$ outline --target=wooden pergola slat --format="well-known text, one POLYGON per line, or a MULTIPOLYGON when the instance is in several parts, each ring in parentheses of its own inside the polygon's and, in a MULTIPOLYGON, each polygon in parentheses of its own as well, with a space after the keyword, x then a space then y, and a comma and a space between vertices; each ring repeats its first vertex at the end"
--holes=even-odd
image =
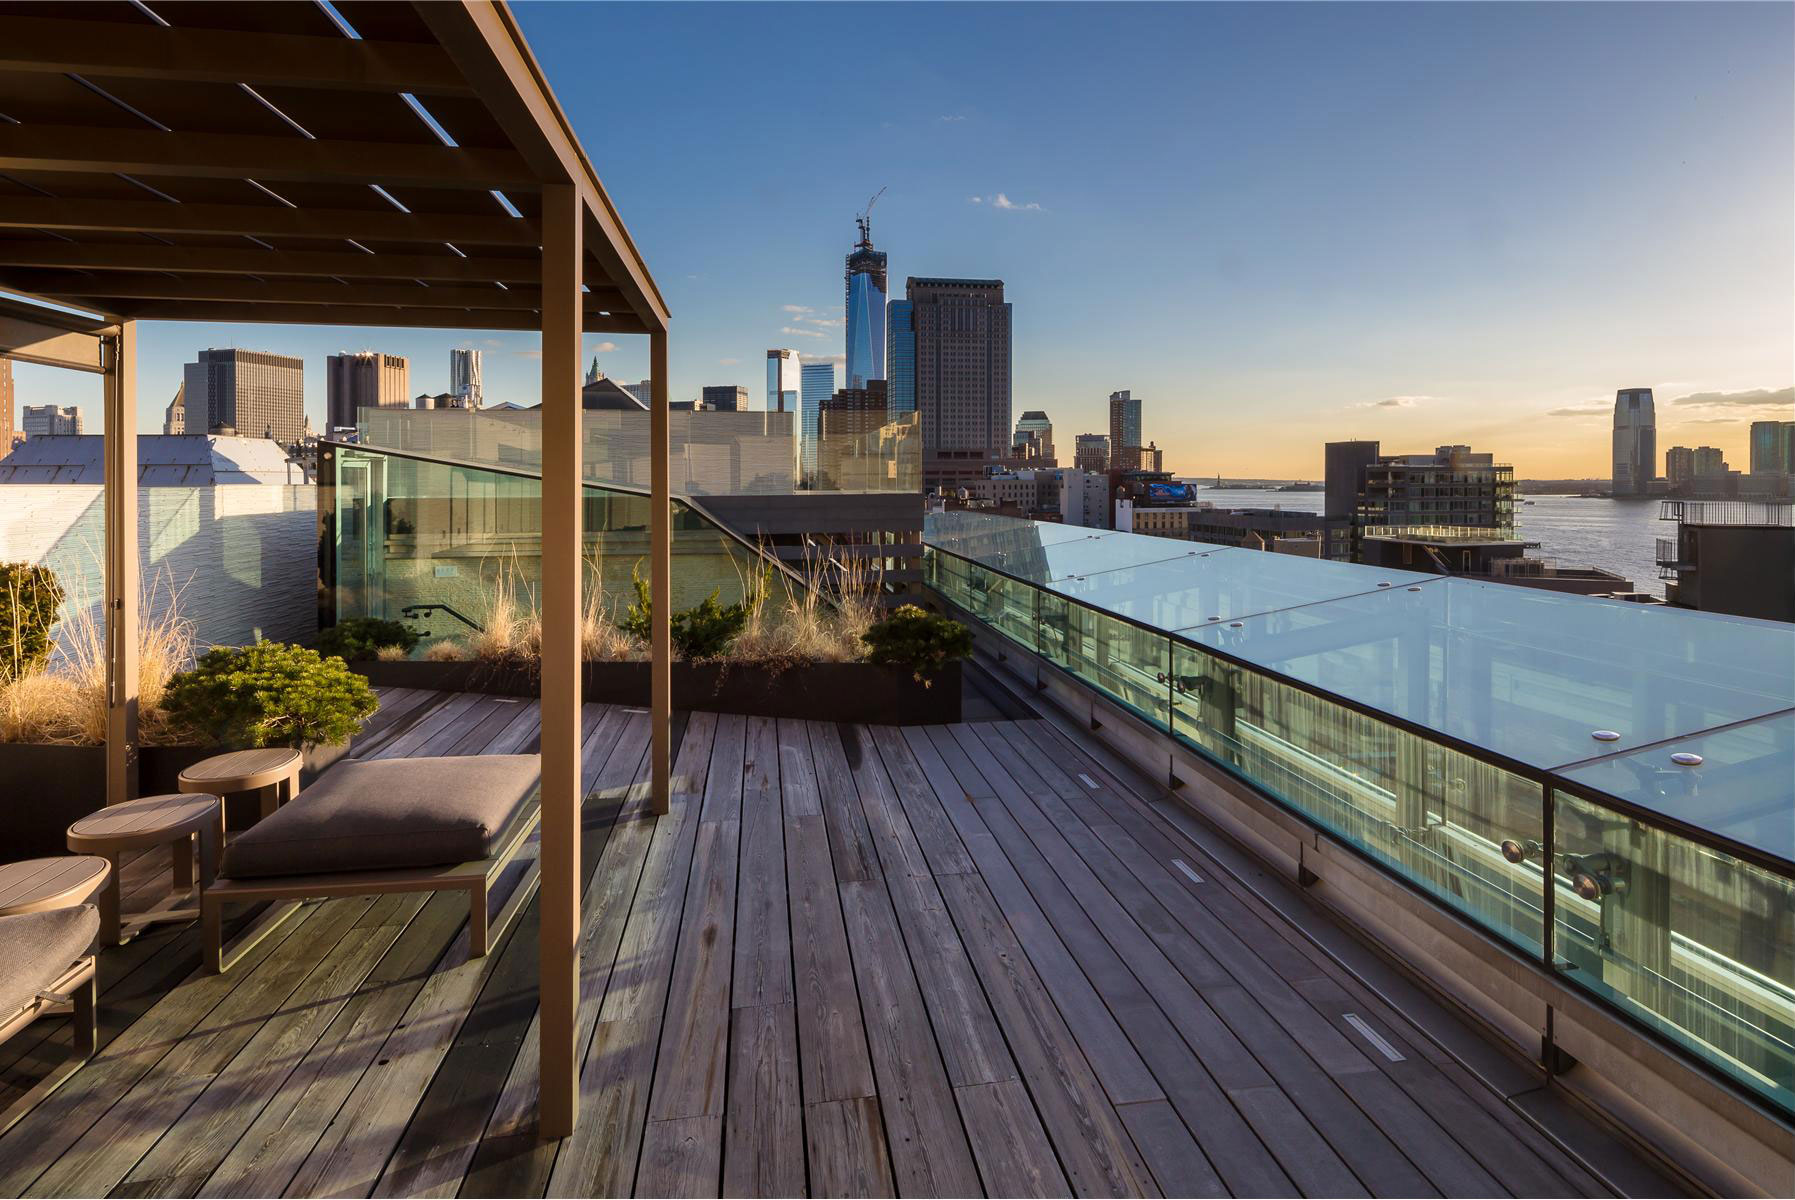
POLYGON ((323 180, 350 183, 409 184, 427 186, 533 189, 541 185, 537 174, 515 150, 372 141, 348 141, 227 133, 206 133, 68 125, 0 125, 0 169, 232 178, 323 180))
POLYGON ((540 235, 532 221, 500 215, 486 216, 453 213, 401 212, 389 207, 363 210, 283 207, 275 204, 243 205, 94 200, 32 196, 4 196, 0 198, 0 228, 237 235, 455 244, 462 247, 507 246, 534 248, 540 245, 540 235))
POLYGON ((131 795, 136 736, 135 320, 144 319, 542 330, 543 503, 541 1036, 539 1134, 551 1139, 571 1133, 578 1111, 579 893, 579 628, 581 564, 580 335, 587 331, 649 334, 653 384, 651 411, 652 812, 666 813, 670 791, 671 635, 667 306, 503 0, 423 0, 375 5, 343 0, 337 16, 367 26, 351 35, 313 4, 94 6, 0 10, 0 177, 0 232, 0 272, 0 289, 101 314, 97 321, 0 297, 0 354, 104 375, 107 440, 105 610, 108 615, 108 801, 131 795), (441 114, 428 122, 414 105, 435 101, 441 114))
POLYGON ((440 45, 217 29, 161 27, 147 21, 130 26, 108 21, 19 17, 7 21, 7 39, 0 46, 0 70, 92 76, 301 86, 312 88, 411 92, 415 95, 472 95, 474 91, 440 45))

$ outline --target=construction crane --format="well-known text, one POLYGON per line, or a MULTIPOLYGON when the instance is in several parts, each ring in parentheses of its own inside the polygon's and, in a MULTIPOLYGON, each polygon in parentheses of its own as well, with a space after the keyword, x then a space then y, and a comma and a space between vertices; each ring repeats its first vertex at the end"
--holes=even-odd
POLYGON ((870 214, 877 200, 883 195, 887 188, 883 186, 870 199, 866 208, 856 219, 860 234, 860 244, 870 246, 870 214))

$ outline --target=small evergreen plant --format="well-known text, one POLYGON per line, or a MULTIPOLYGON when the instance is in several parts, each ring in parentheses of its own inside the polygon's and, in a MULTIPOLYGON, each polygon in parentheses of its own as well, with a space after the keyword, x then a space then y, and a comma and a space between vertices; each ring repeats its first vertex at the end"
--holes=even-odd
MULTIPOLYGON (((724 655, 745 627, 755 598, 751 596, 742 603, 724 605, 719 602, 720 589, 716 589, 697 606, 673 613, 670 619, 671 637, 674 649, 681 658, 688 660, 714 659, 724 655)), ((619 626, 625 633, 647 644, 652 640, 652 601, 649 582, 636 570, 631 573, 637 599, 627 609, 619 626)))
POLYGON ((201 657, 192 669, 172 677, 163 703, 168 716, 179 726, 207 741, 234 748, 273 746, 300 747, 347 742, 379 707, 377 698, 365 678, 350 671, 341 659, 324 657, 307 647, 264 641, 251 646, 214 648, 201 657))
POLYGON ((927 611, 915 605, 903 605, 868 629, 862 636, 869 649, 868 660, 876 664, 909 667, 917 681, 929 686, 934 676, 948 663, 969 657, 973 647, 972 633, 956 621, 927 611))
POLYGON ((347 618, 319 633, 318 650, 321 656, 336 656, 350 662, 377 658, 382 649, 395 646, 408 654, 418 642, 418 635, 400 621, 367 617, 347 618))

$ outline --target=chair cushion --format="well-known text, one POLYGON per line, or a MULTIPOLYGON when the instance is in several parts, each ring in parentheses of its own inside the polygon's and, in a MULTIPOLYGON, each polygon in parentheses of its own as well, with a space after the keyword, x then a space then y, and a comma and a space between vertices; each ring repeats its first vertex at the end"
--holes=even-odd
POLYGON ((56 981, 78 960, 88 955, 99 929, 99 914, 93 905, 77 905, 72 907, 0 917, 0 992, 0 1022, 23 1009, 37 993, 56 981))
POLYGON ((498 839, 537 790, 541 768, 536 755, 393 759, 342 762, 272 815, 231 839, 224 856, 220 873, 229 878, 332 874, 365 870, 418 868, 451 865, 487 858, 496 851, 498 839))

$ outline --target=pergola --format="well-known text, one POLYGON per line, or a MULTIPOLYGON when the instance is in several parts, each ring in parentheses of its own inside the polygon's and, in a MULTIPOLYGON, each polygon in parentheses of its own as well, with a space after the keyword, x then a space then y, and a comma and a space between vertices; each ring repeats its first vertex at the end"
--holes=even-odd
POLYGON ((579 922, 581 503, 580 333, 646 333, 652 342, 652 777, 654 812, 667 812, 670 760, 670 703, 667 307, 503 0, 232 4, 109 1, 89 4, 9 3, 0 12, 0 289, 0 355, 104 376, 109 804, 131 795, 136 747, 138 589, 135 322, 156 319, 542 331, 542 581, 541 1134, 567 1135, 576 1121, 579 922), (95 315, 75 316, 34 299, 95 315))

